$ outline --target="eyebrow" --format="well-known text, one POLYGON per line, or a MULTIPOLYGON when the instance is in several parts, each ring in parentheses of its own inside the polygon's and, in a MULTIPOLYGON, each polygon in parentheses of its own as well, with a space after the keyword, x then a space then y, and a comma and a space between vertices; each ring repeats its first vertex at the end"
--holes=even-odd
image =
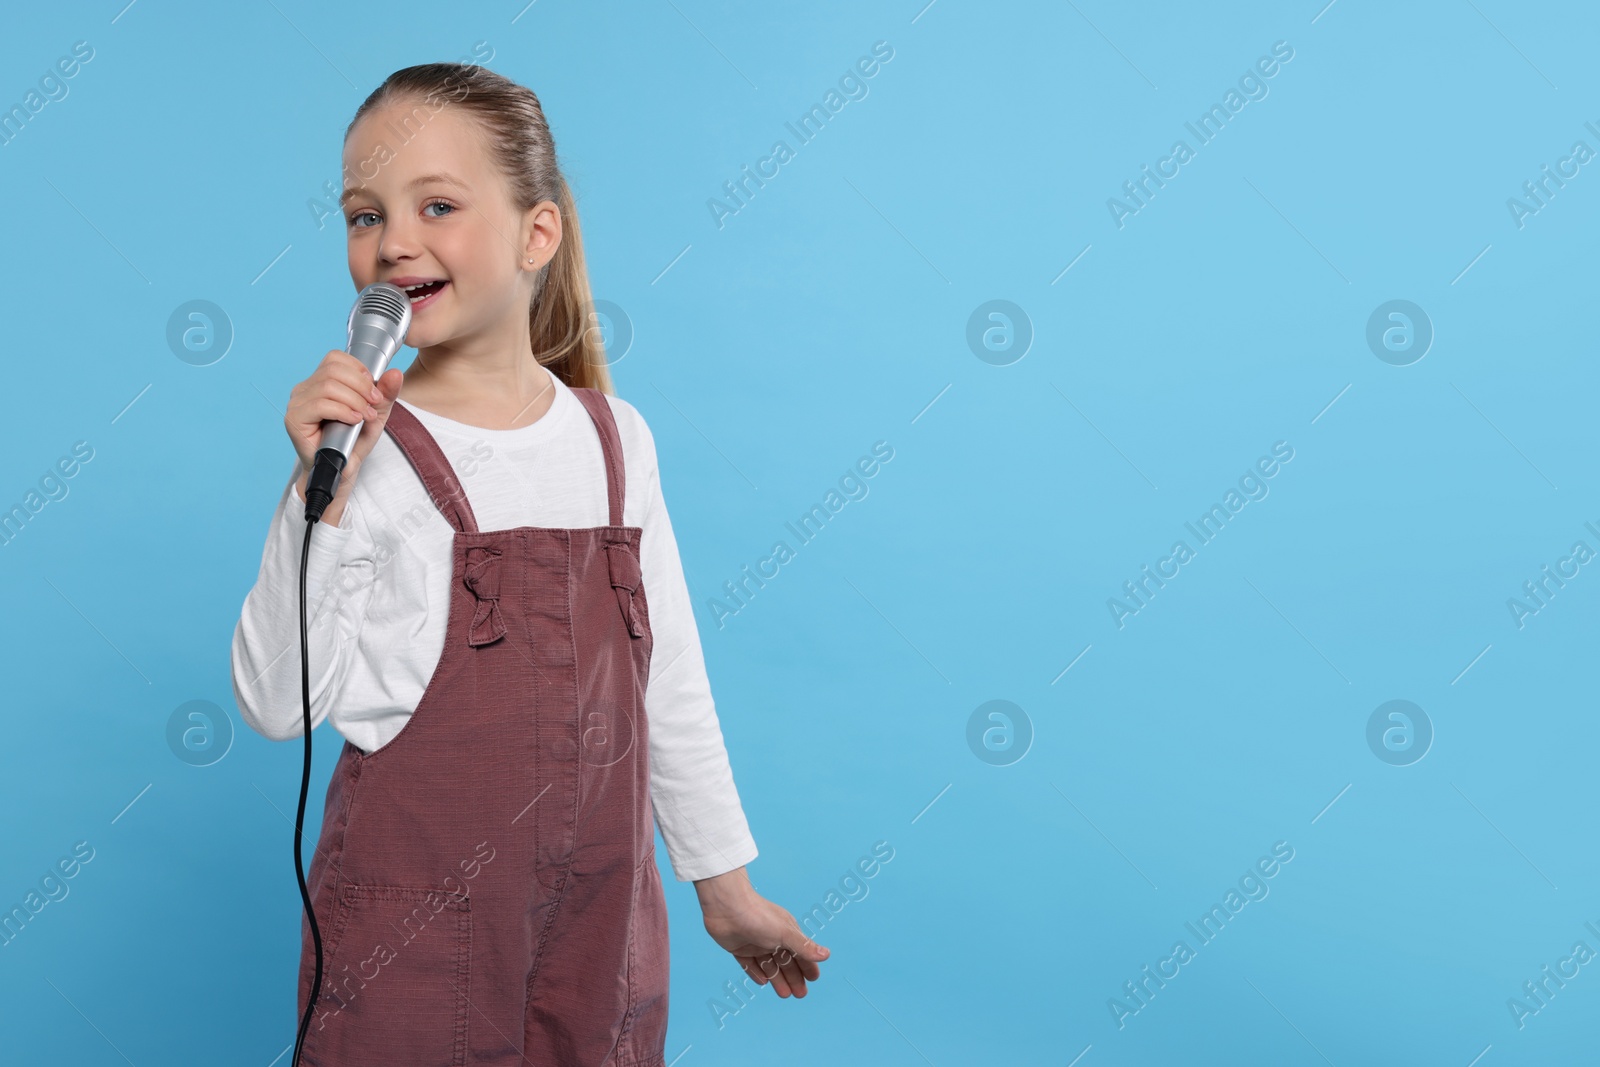
MULTIPOLYGON (((464 192, 471 192, 470 187, 464 182, 450 174, 441 172, 419 176, 411 181, 405 188, 410 189, 426 184, 436 182, 451 185, 458 188, 464 192)), ((345 205, 353 198, 365 192, 367 187, 362 185, 347 187, 341 195, 340 201, 341 206, 345 205)))

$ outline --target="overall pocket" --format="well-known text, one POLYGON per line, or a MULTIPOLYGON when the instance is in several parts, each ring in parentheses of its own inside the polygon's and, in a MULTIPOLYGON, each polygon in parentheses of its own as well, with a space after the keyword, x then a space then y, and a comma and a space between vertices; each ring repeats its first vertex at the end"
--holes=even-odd
POLYGON ((342 888, 325 957, 322 984, 302 1052, 302 1062, 310 1067, 403 1067, 410 1064, 440 1067, 464 1065, 466 1056, 471 942, 470 899, 436 888, 346 883, 342 888))

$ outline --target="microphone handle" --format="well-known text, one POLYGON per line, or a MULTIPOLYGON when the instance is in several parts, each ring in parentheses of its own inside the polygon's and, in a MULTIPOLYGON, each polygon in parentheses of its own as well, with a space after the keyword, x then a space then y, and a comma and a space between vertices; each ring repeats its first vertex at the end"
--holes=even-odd
MULTIPOLYGON (((348 343, 346 350, 366 367, 375 382, 386 370, 395 352, 393 348, 381 343, 374 343, 374 339, 358 336, 366 331, 358 326, 348 343)), ((365 421, 351 424, 335 420, 324 420, 318 454, 331 449, 341 454, 340 469, 351 454, 365 421)), ((379 330, 371 330, 372 334, 381 334, 379 330)))
MULTIPOLYGON (((306 488, 307 518, 317 522, 336 493, 341 475, 366 420, 351 424, 336 420, 323 420, 319 446, 306 488)), ((346 351, 362 363, 375 381, 385 372, 398 347, 398 341, 391 332, 377 325, 361 321, 369 316, 357 316, 350 331, 346 351)))

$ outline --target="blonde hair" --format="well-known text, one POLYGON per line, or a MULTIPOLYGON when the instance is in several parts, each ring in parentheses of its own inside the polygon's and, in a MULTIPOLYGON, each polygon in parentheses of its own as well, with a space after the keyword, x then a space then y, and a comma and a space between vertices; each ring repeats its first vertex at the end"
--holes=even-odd
POLYGON ((437 110, 449 103, 466 110, 484 130, 492 160, 507 179, 514 209, 523 213, 545 199, 557 203, 563 234, 554 257, 540 269, 529 310, 532 355, 570 387, 588 387, 614 394, 600 331, 591 326, 593 307, 574 198, 558 164, 554 143, 541 104, 532 90, 476 64, 429 63, 396 70, 360 105, 346 130, 346 140, 361 117, 388 104, 423 97, 437 110))

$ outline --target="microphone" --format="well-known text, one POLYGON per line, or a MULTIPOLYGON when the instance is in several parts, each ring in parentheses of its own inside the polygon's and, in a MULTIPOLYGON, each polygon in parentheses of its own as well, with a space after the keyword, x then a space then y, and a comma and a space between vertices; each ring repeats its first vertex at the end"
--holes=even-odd
MULTIPOLYGON (((409 298, 403 290, 387 282, 377 282, 359 292, 348 321, 346 351, 362 363, 375 381, 382 376, 407 334, 412 316, 409 298)), ((323 420, 319 445, 306 489, 306 515, 309 522, 317 522, 336 494, 341 475, 364 423, 351 424, 336 420, 323 420)))

